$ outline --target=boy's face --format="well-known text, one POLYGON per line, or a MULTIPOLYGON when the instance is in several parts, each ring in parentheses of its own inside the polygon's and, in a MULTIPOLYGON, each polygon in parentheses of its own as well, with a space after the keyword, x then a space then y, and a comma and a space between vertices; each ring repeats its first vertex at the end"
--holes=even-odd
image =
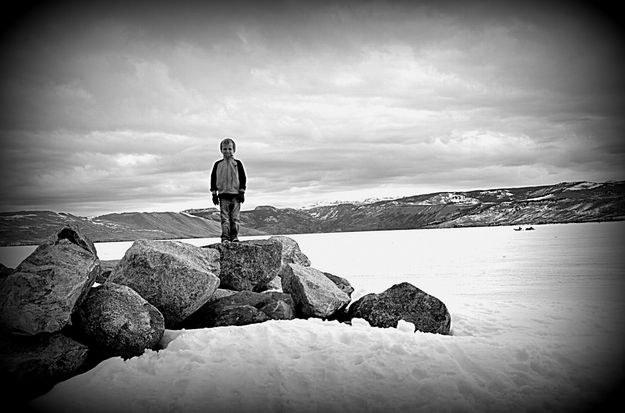
POLYGON ((223 155, 224 158, 230 158, 232 157, 234 153, 233 144, 229 142, 221 145, 221 151, 223 155))

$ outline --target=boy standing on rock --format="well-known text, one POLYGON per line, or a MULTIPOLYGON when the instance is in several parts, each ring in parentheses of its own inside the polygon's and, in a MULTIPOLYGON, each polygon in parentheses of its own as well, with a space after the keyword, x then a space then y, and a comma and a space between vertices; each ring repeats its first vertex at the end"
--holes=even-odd
POLYGON ((241 161, 234 158, 234 154, 236 150, 235 142, 231 138, 226 138, 220 142, 220 148, 223 158, 214 164, 211 174, 211 182, 210 189, 213 203, 220 206, 220 213, 222 233, 221 238, 222 243, 233 242, 238 242, 238 236, 240 217, 240 211, 241 205, 244 201, 244 195, 246 188, 246 175, 241 161))

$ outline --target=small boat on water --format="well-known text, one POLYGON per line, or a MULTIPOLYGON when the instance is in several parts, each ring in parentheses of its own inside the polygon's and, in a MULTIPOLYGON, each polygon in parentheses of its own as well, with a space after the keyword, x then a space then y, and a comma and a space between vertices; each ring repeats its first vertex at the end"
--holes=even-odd
POLYGON ((526 231, 530 230, 534 230, 534 228, 530 226, 530 227, 525 228, 526 231))
POLYGON ((523 229, 520 227, 516 228, 514 228, 514 231, 520 231, 523 229))

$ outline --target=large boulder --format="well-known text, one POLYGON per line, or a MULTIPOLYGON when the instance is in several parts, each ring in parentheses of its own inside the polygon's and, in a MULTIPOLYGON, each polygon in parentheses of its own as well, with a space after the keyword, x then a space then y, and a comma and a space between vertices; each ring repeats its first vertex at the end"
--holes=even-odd
POLYGON ((125 358, 141 355, 147 349, 156 349, 165 329, 163 316, 158 309, 149 303, 136 292, 127 286, 111 283, 92 288, 85 301, 76 311, 74 317, 76 330, 88 345, 107 357, 118 356, 125 358))
POLYGON ((348 280, 344 278, 327 272, 323 272, 324 275, 328 278, 340 289, 344 292, 351 298, 351 294, 353 293, 354 289, 348 280))
MULTIPOLYGON (((327 272, 323 272, 323 274, 351 299, 352 294, 354 290, 349 281, 346 279, 327 272)), ((334 314, 328 318, 332 320, 337 320, 341 322, 346 322, 350 320, 349 316, 347 313, 347 307, 349 303, 348 301, 347 303, 336 310, 334 314)))
POLYGON ((90 352, 88 347, 60 333, 44 333, 34 336, 18 336, 6 334, 0 335, 0 380, 2 384, 3 402, 5 406, 21 403, 47 392, 56 384, 84 371, 90 352))
POLYGON ((101 268, 100 274, 96 280, 97 283, 104 284, 106 281, 108 279, 119 262, 119 260, 100 260, 101 268))
POLYGON ((269 292, 257 293, 249 291, 241 291, 234 294, 228 295, 206 304, 183 323, 183 328, 195 328, 214 327, 232 325, 244 325, 263 322, 271 319, 280 320, 287 320, 295 318, 294 304, 291 295, 277 292, 269 292))
POLYGON ((219 275, 220 268, 218 251, 210 249, 204 249, 185 243, 177 241, 167 241, 137 240, 127 251, 105 283, 113 283, 125 285, 131 288, 159 310, 164 315, 166 328, 176 328, 179 323, 206 303, 213 294, 219 285, 219 275))
POLYGON ((414 324, 416 331, 444 334, 450 334, 451 317, 444 303, 435 297, 428 294, 408 283, 404 282, 393 286, 379 294, 368 294, 353 303, 348 310, 350 318, 364 318, 371 326, 380 327, 397 327, 398 320, 404 320, 414 324))
POLYGON ((236 294, 239 291, 230 290, 226 289, 218 288, 205 305, 212 302, 224 297, 236 294))
POLYGON ((4 264, 0 263, 0 278, 3 278, 14 272, 14 269, 7 267, 4 264))
POLYGON ((0 325, 3 330, 16 334, 31 335, 56 332, 71 323, 71 315, 74 310, 84 299, 100 272, 100 263, 93 243, 82 235, 77 228, 70 225, 59 230, 45 243, 37 247, 12 273, 0 279, 0 325))
POLYGON ((281 275, 287 265, 291 263, 309 267, 311 263, 308 257, 302 253, 298 244, 295 240, 289 237, 279 235, 277 236, 271 236, 269 240, 279 244, 281 247, 281 265, 277 276, 267 284, 267 289, 282 292, 281 275))
POLYGON ((338 310, 345 307, 350 301, 349 296, 344 292, 322 272, 312 267, 306 267, 296 264, 288 264, 282 273, 282 287, 284 292, 292 295, 295 305, 297 315, 301 317, 311 317, 326 318, 330 317, 338 310))
POLYGON ((281 269, 283 269, 286 265, 291 263, 300 265, 305 266, 311 266, 311 263, 309 259, 306 255, 302 253, 298 244, 295 240, 289 237, 285 236, 271 236, 269 240, 280 244, 282 249, 281 254, 281 269))
POLYGON ((219 276, 221 281, 220 287, 238 291, 245 290, 259 292, 268 289, 268 283, 277 276, 280 269, 282 253, 281 245, 277 242, 266 240, 250 240, 239 242, 211 244, 204 248, 217 250, 220 254, 220 261, 221 271, 219 276))

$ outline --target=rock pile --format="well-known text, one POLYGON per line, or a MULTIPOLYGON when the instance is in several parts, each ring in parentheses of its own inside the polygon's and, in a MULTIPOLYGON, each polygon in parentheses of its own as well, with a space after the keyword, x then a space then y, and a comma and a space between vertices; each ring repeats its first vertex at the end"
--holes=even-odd
POLYGON ((376 327, 396 326, 400 319, 412 322, 419 331, 450 334, 450 317, 444 303, 405 282, 395 286, 381 294, 368 294, 350 305, 353 288, 346 279, 315 269, 294 240, 283 236, 225 244, 215 244, 199 247, 176 241, 137 240, 119 261, 100 261, 93 243, 71 225, 58 230, 48 241, 40 246, 15 269, 2 267, 0 279, 0 359, 3 383, 12 383, 8 393, 15 397, 30 398, 47 391, 54 384, 86 370, 105 358, 116 356, 128 358, 140 355, 148 349, 157 351, 165 329, 202 328, 257 323, 265 321, 315 317, 349 322, 353 318, 363 318, 376 327))

